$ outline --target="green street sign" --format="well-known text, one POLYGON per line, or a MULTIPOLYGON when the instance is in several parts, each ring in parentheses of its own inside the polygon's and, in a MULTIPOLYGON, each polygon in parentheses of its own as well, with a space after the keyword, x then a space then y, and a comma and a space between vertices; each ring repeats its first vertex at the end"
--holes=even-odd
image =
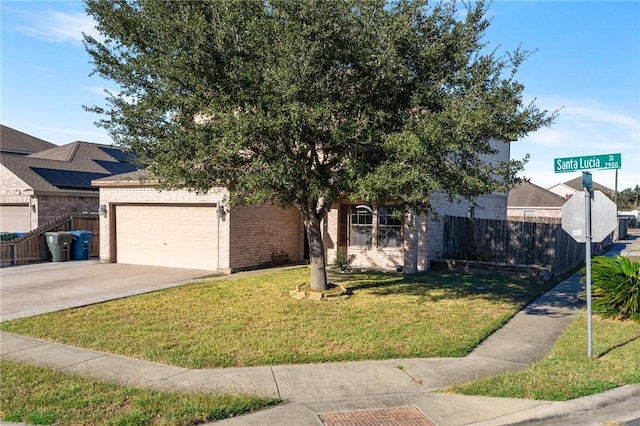
POLYGON ((598 155, 588 156, 558 158, 554 159, 554 172, 557 173, 572 172, 584 170, 596 170, 617 169, 621 169, 621 156, 620 152, 615 154, 598 155))

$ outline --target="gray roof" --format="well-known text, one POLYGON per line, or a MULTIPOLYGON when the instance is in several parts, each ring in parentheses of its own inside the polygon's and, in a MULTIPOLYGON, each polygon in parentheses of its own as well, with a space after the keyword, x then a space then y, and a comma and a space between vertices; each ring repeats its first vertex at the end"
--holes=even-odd
MULTIPOLYGON (((582 180, 582 176, 578 177, 563 183, 568 186, 577 191, 583 191, 582 180)), ((611 194, 615 191, 595 182, 592 182, 593 186, 593 190, 599 190, 606 194, 611 194)))
POLYGON ((118 165, 119 161, 100 148, 122 151, 120 147, 77 141, 66 145, 58 146, 28 155, 5 153, 0 157, 0 162, 8 169, 37 192, 75 193, 79 191, 95 193, 95 189, 91 190, 85 189, 68 189, 60 188, 50 183, 33 170, 33 168, 52 169, 57 170, 98 173, 110 176, 111 172, 95 161, 109 162, 105 164, 118 165))
POLYGON ((560 208, 567 200, 552 192, 534 184, 529 182, 525 182, 510 190, 508 196, 508 207, 520 207, 543 208, 560 208))
POLYGON ((134 184, 132 183, 147 184, 156 184, 157 178, 147 169, 142 169, 131 172, 108 176, 94 181, 101 187, 100 182, 111 183, 127 183, 134 184))
POLYGON ((6 126, 0 124, 0 150, 3 154, 8 153, 27 155, 56 147, 56 145, 41 139, 29 135, 6 126))

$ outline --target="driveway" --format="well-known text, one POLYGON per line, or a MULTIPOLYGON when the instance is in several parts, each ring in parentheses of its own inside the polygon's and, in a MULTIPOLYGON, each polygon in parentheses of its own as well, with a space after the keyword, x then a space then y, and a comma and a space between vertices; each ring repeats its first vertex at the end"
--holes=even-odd
POLYGON ((94 260, 81 261, 57 262, 0 268, 0 322, 69 308, 82 306, 181 285, 215 273, 215 271, 156 267, 121 264, 102 264, 94 260))

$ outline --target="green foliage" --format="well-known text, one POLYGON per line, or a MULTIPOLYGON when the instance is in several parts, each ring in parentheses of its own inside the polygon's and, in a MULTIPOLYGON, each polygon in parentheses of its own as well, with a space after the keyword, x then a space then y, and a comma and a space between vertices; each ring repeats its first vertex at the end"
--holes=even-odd
POLYGON ((629 188, 622 190, 624 191, 619 192, 617 201, 618 203, 618 209, 623 210, 631 210, 640 207, 640 186, 636 184, 635 188, 629 188))
POLYGON ((592 310, 606 318, 616 318, 625 319, 630 318, 640 322, 640 262, 632 262, 627 258, 622 256, 610 257, 599 256, 592 260, 592 310))
POLYGON ((351 270, 351 265, 356 255, 348 255, 348 250, 342 247, 337 249, 336 256, 333 266, 336 270, 343 272, 347 272, 351 270))
POLYGON ((452 198, 471 198, 503 189, 518 180, 515 174, 524 167, 522 160, 490 164, 483 159, 496 152, 496 144, 515 140, 552 123, 555 116, 523 102, 523 85, 514 78, 529 52, 518 50, 500 55, 482 40, 489 23, 485 1, 469 2, 463 11, 456 2, 361 0, 184 1, 86 0, 86 9, 103 38, 85 37, 85 45, 97 73, 120 88, 107 97, 107 105, 87 108, 103 116, 99 124, 107 129, 115 141, 131 149, 158 179, 162 187, 207 191, 214 186, 228 187, 232 203, 267 201, 299 208, 305 220, 312 262, 324 257, 319 225, 335 201, 345 198, 369 201, 395 200, 422 212, 430 209, 430 193, 443 190, 452 198))
POLYGON ((297 206, 305 213, 324 214, 332 202, 343 196, 360 195, 368 200, 394 198, 419 206, 428 206, 430 192, 443 189, 452 196, 471 197, 493 191, 509 183, 519 164, 488 165, 480 158, 495 151, 488 141, 493 138, 503 141, 514 140, 551 123, 553 118, 533 104, 522 105, 523 86, 514 76, 529 52, 519 50, 500 56, 493 51, 485 52, 482 37, 489 24, 485 2, 471 3, 462 14, 456 2, 440 2, 430 5, 424 0, 395 2, 350 0, 342 2, 307 0, 193 2, 86 0, 86 7, 105 39, 84 38, 96 72, 121 87, 107 98, 109 106, 88 108, 105 116, 101 124, 108 129, 115 140, 134 150, 167 187, 183 187, 205 191, 218 184, 229 188, 235 198, 297 206))

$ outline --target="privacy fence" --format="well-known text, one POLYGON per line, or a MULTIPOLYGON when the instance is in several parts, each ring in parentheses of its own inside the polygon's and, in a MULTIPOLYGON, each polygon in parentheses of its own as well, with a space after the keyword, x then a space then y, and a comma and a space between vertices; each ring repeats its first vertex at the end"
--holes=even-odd
POLYGON ((537 265, 551 268, 555 276, 564 274, 574 268, 585 259, 585 244, 577 243, 572 237, 562 230, 560 220, 555 218, 535 218, 538 220, 497 220, 447 216, 444 228, 444 237, 443 258, 448 259, 482 261, 511 265, 537 265))
POLYGON ((32 231, 12 240, 4 241, 0 242, 1 267, 46 261, 50 256, 45 237, 45 232, 51 232, 81 230, 92 232, 92 238, 89 255, 91 257, 95 257, 99 256, 99 216, 96 214, 69 214, 56 218, 32 231))

